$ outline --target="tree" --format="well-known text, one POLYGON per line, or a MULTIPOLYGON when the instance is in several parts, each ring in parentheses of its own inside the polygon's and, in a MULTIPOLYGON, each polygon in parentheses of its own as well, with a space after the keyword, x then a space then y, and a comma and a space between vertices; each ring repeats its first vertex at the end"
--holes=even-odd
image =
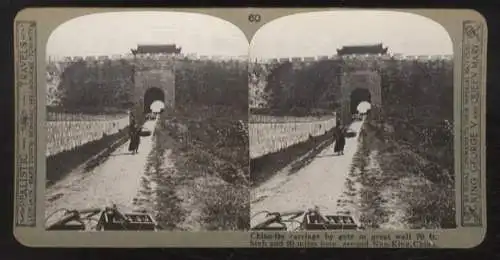
POLYGON ((176 104, 183 106, 218 106, 231 107, 235 112, 247 114, 248 109, 248 68, 237 66, 231 63, 222 63, 210 61, 199 61, 188 64, 183 64, 181 69, 176 69, 176 104))
POLYGON ((130 103, 132 99, 130 88, 133 88, 133 65, 124 60, 116 62, 110 61, 105 61, 103 65, 96 62, 82 61, 76 62, 68 66, 63 72, 61 76, 61 81, 58 87, 58 92, 60 100, 60 106, 69 111, 78 112, 102 111, 108 108, 125 108, 125 105, 130 103))
POLYGON ((394 126, 394 137, 398 142, 410 144, 414 151, 428 160, 438 165, 449 172, 451 177, 454 169, 453 156, 453 129, 446 126, 449 122, 453 122, 453 76, 452 63, 443 61, 396 61, 388 63, 382 71, 382 83, 383 103, 382 110, 384 122, 394 126))
POLYGON ((268 103, 270 108, 280 115, 291 115, 300 116, 309 115, 317 110, 327 110, 332 111, 336 107, 340 85, 338 79, 341 66, 337 61, 326 60, 315 62, 309 65, 304 64, 296 65, 289 62, 283 63, 272 69, 267 77, 267 84, 264 90, 266 94, 268 103))

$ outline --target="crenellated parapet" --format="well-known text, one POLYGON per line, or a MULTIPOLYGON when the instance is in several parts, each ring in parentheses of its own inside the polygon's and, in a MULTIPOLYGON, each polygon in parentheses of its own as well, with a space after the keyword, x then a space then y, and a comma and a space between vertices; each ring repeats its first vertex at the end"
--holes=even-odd
POLYGON ((50 58, 51 61, 59 63, 62 62, 70 62, 87 61, 98 62, 109 61, 126 60, 131 61, 135 59, 160 60, 168 58, 172 58, 178 60, 194 60, 192 61, 201 60, 226 61, 248 61, 248 55, 233 56, 209 55, 185 54, 144 54, 138 53, 134 56, 131 52, 127 54, 112 55, 88 56, 68 56, 58 59, 50 58))
POLYGON ((264 59, 259 59, 255 60, 256 63, 265 64, 295 62, 311 62, 329 60, 359 61, 380 60, 396 60, 407 61, 405 60, 414 61, 453 61, 453 55, 407 55, 387 54, 385 55, 343 55, 341 56, 337 55, 325 56, 327 55, 320 56, 298 57, 287 57, 264 59))
POLYGON ((54 62, 57 63, 69 63, 81 61, 91 62, 95 64, 101 64, 105 62, 109 62, 126 60, 131 62, 135 60, 144 60, 148 62, 168 60, 197 61, 218 61, 225 62, 229 61, 240 62, 248 62, 260 64, 276 64, 292 62, 293 63, 311 63, 319 61, 332 60, 355 61, 360 61, 365 62, 369 60, 383 61, 387 60, 406 61, 453 61, 453 55, 405 55, 395 54, 373 55, 327 55, 317 56, 295 57, 287 57, 263 59, 252 59, 246 55, 228 57, 216 55, 179 54, 172 55, 170 54, 137 54, 135 55, 131 54, 114 55, 88 56, 73 56, 65 57, 54 62))
POLYGON ((174 69, 175 67, 176 59, 174 56, 164 55, 152 55, 148 56, 144 55, 138 55, 133 59, 129 61, 134 65, 136 71, 141 71, 155 69, 174 69))

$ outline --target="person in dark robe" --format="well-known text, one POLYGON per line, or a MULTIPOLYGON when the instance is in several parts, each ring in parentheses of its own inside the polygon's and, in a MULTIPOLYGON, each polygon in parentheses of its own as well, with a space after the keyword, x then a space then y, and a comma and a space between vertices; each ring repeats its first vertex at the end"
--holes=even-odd
POLYGON ((142 128, 138 126, 136 129, 135 138, 136 138, 135 141, 136 142, 135 151, 136 155, 138 153, 138 149, 140 144, 141 134, 140 136, 142 129, 142 128))
POLYGON ((136 122, 134 114, 133 115, 132 111, 130 111, 128 112, 129 118, 129 126, 131 129, 134 125, 135 127, 136 122))
POLYGON ((344 153, 344 147, 346 142, 345 133, 343 129, 341 129, 337 132, 335 141, 334 152, 338 155, 343 155, 344 153))
POLYGON ((130 127, 130 141, 128 149, 133 154, 137 154, 139 145, 140 143, 140 127, 137 126, 139 125, 135 125, 130 127))

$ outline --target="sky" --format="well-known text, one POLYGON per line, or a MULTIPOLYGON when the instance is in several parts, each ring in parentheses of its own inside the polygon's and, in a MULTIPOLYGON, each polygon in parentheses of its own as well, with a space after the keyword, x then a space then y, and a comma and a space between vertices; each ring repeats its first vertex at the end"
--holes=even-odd
POLYGON ((453 46, 447 31, 439 24, 428 18, 418 15, 400 12, 382 11, 325 11, 297 14, 279 18, 261 27, 254 36, 250 44, 250 57, 261 59, 298 56, 303 57, 327 55, 331 56, 336 54, 336 50, 344 45, 371 44, 383 43, 385 47, 389 47, 389 52, 406 55, 444 55, 453 54, 453 46))
POLYGON ((138 44, 176 44, 181 47, 183 53, 195 53, 199 55, 241 56, 250 54, 252 58, 262 59, 299 56, 300 57, 330 55, 336 54, 336 50, 344 45, 369 44, 383 43, 393 53, 408 55, 433 55, 452 54, 452 43, 445 29, 437 23, 427 18, 417 15, 400 12, 368 10, 370 11, 326 11, 297 14, 276 19, 263 26, 257 31, 249 45, 242 31, 230 22, 208 15, 174 12, 118 12, 87 15, 70 20, 56 28, 49 38, 47 46, 47 56, 58 58, 66 56, 110 55, 130 53, 130 49, 136 48, 138 44))
POLYGON ((119 12, 95 14, 83 16, 67 21, 55 29, 50 36, 47 45, 47 56, 60 58, 66 56, 91 56, 129 54, 131 48, 136 48, 138 44, 176 44, 182 48, 182 53, 194 53, 201 55, 239 56, 248 54, 248 42, 242 31, 230 22, 208 15, 190 13, 170 12, 155 12, 144 11, 140 12, 119 12))

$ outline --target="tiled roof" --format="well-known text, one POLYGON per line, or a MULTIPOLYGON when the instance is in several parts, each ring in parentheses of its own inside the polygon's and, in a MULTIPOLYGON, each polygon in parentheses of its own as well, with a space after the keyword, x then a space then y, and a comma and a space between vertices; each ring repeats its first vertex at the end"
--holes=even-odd
POLYGON ((178 54, 181 52, 181 48, 177 48, 175 44, 169 44, 167 45, 138 45, 137 49, 137 53, 142 54, 147 54, 145 53, 152 54, 166 53, 169 54, 178 54))
POLYGON ((348 46, 344 46, 340 49, 337 49, 338 56, 339 55, 362 54, 386 54, 388 49, 389 48, 384 48, 382 44, 377 44, 373 45, 364 45, 348 46))

